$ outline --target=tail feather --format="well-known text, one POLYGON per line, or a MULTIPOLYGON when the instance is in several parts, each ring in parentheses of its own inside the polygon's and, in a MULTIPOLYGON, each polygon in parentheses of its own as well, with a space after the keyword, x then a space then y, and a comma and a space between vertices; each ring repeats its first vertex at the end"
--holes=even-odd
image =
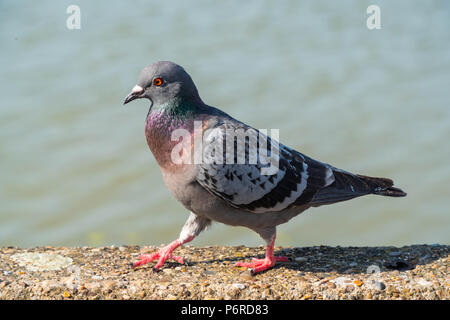
POLYGON ((319 191, 314 197, 311 203, 313 206, 317 206, 339 202, 352 199, 361 196, 371 194, 394 197, 403 197, 407 194, 402 190, 393 186, 393 180, 386 178, 371 177, 362 175, 356 175, 336 168, 332 168, 335 181, 330 185, 319 191))
POLYGON ((373 194, 395 197, 403 197, 407 195, 404 191, 400 189, 393 186, 393 180, 386 178, 381 178, 371 177, 360 175, 356 175, 365 181, 369 186, 372 190, 373 194))

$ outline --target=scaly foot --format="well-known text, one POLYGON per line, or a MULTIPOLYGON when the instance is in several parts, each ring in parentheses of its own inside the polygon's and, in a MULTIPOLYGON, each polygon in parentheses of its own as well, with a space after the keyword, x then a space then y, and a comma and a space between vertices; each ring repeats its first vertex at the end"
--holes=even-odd
POLYGON ((277 261, 284 262, 288 261, 288 258, 285 256, 274 256, 274 246, 276 235, 276 233, 274 233, 270 242, 266 247, 266 255, 264 259, 253 258, 253 262, 249 263, 243 262, 238 262, 233 266, 241 267, 252 268, 252 274, 255 274, 264 271, 273 267, 277 261))
POLYGON ((252 273, 255 274, 264 271, 273 267, 277 261, 281 262, 285 262, 289 259, 285 256, 266 256, 266 258, 262 259, 252 258, 253 262, 248 263, 246 262, 237 262, 234 266, 241 267, 252 268, 252 273))
POLYGON ((178 262, 182 264, 184 263, 183 257, 172 255, 173 251, 182 244, 180 240, 175 240, 174 242, 154 253, 141 255, 138 257, 139 261, 133 263, 133 267, 137 267, 146 264, 155 260, 158 260, 157 264, 152 268, 156 271, 158 271, 167 259, 173 259, 178 262))

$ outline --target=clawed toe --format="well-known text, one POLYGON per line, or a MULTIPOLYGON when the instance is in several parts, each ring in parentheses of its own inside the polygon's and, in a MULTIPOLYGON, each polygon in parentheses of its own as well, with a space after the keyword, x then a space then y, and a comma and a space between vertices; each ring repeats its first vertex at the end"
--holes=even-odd
POLYGON ((153 268, 154 272, 155 271, 159 270, 166 260, 171 259, 176 261, 181 264, 184 264, 184 259, 179 256, 172 255, 173 250, 177 248, 177 247, 181 245, 180 241, 177 240, 168 246, 163 248, 156 252, 149 254, 143 254, 139 256, 137 261, 132 264, 133 268, 146 264, 153 261, 158 260, 157 264, 153 268))
POLYGON ((171 254, 157 252, 157 253, 150 254, 146 255, 141 255, 138 257, 138 261, 134 262, 133 265, 134 268, 146 264, 155 260, 158 260, 158 262, 154 267, 155 270, 157 270, 163 265, 166 260, 171 259, 175 260, 176 261, 181 264, 184 264, 184 260, 183 258, 179 256, 175 256, 171 254))
POLYGON ((267 270, 271 268, 275 265, 275 262, 284 262, 288 261, 288 258, 284 256, 276 257, 278 256, 275 256, 271 257, 267 257, 263 259, 255 258, 252 259, 253 262, 238 262, 233 266, 239 267, 243 267, 250 268, 252 269, 252 273, 254 274, 267 270))

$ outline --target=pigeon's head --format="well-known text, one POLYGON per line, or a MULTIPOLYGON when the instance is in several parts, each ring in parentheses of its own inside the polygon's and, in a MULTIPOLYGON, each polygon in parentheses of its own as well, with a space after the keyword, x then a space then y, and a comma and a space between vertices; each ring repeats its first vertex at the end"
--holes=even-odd
POLYGON ((154 105, 161 105, 176 98, 195 99, 200 99, 195 84, 189 75, 181 66, 169 61, 160 61, 149 65, 142 70, 137 83, 129 94, 125 99, 124 104, 136 99, 145 98, 149 99, 154 105))

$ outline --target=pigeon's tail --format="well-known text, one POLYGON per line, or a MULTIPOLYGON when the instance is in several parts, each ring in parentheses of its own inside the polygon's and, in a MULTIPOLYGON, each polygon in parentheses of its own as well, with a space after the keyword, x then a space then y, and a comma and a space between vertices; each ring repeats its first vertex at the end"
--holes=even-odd
POLYGON ((379 178, 352 174, 336 168, 332 168, 335 181, 331 184, 318 192, 312 200, 311 204, 314 206, 318 206, 352 199, 361 196, 371 194, 394 197, 403 197, 407 194, 400 189, 393 186, 393 180, 386 178, 379 178))
POLYGON ((403 197, 407 195, 404 191, 400 189, 393 186, 393 180, 386 178, 381 178, 371 177, 360 175, 356 176, 361 179, 367 183, 373 194, 385 196, 396 197, 403 197))

